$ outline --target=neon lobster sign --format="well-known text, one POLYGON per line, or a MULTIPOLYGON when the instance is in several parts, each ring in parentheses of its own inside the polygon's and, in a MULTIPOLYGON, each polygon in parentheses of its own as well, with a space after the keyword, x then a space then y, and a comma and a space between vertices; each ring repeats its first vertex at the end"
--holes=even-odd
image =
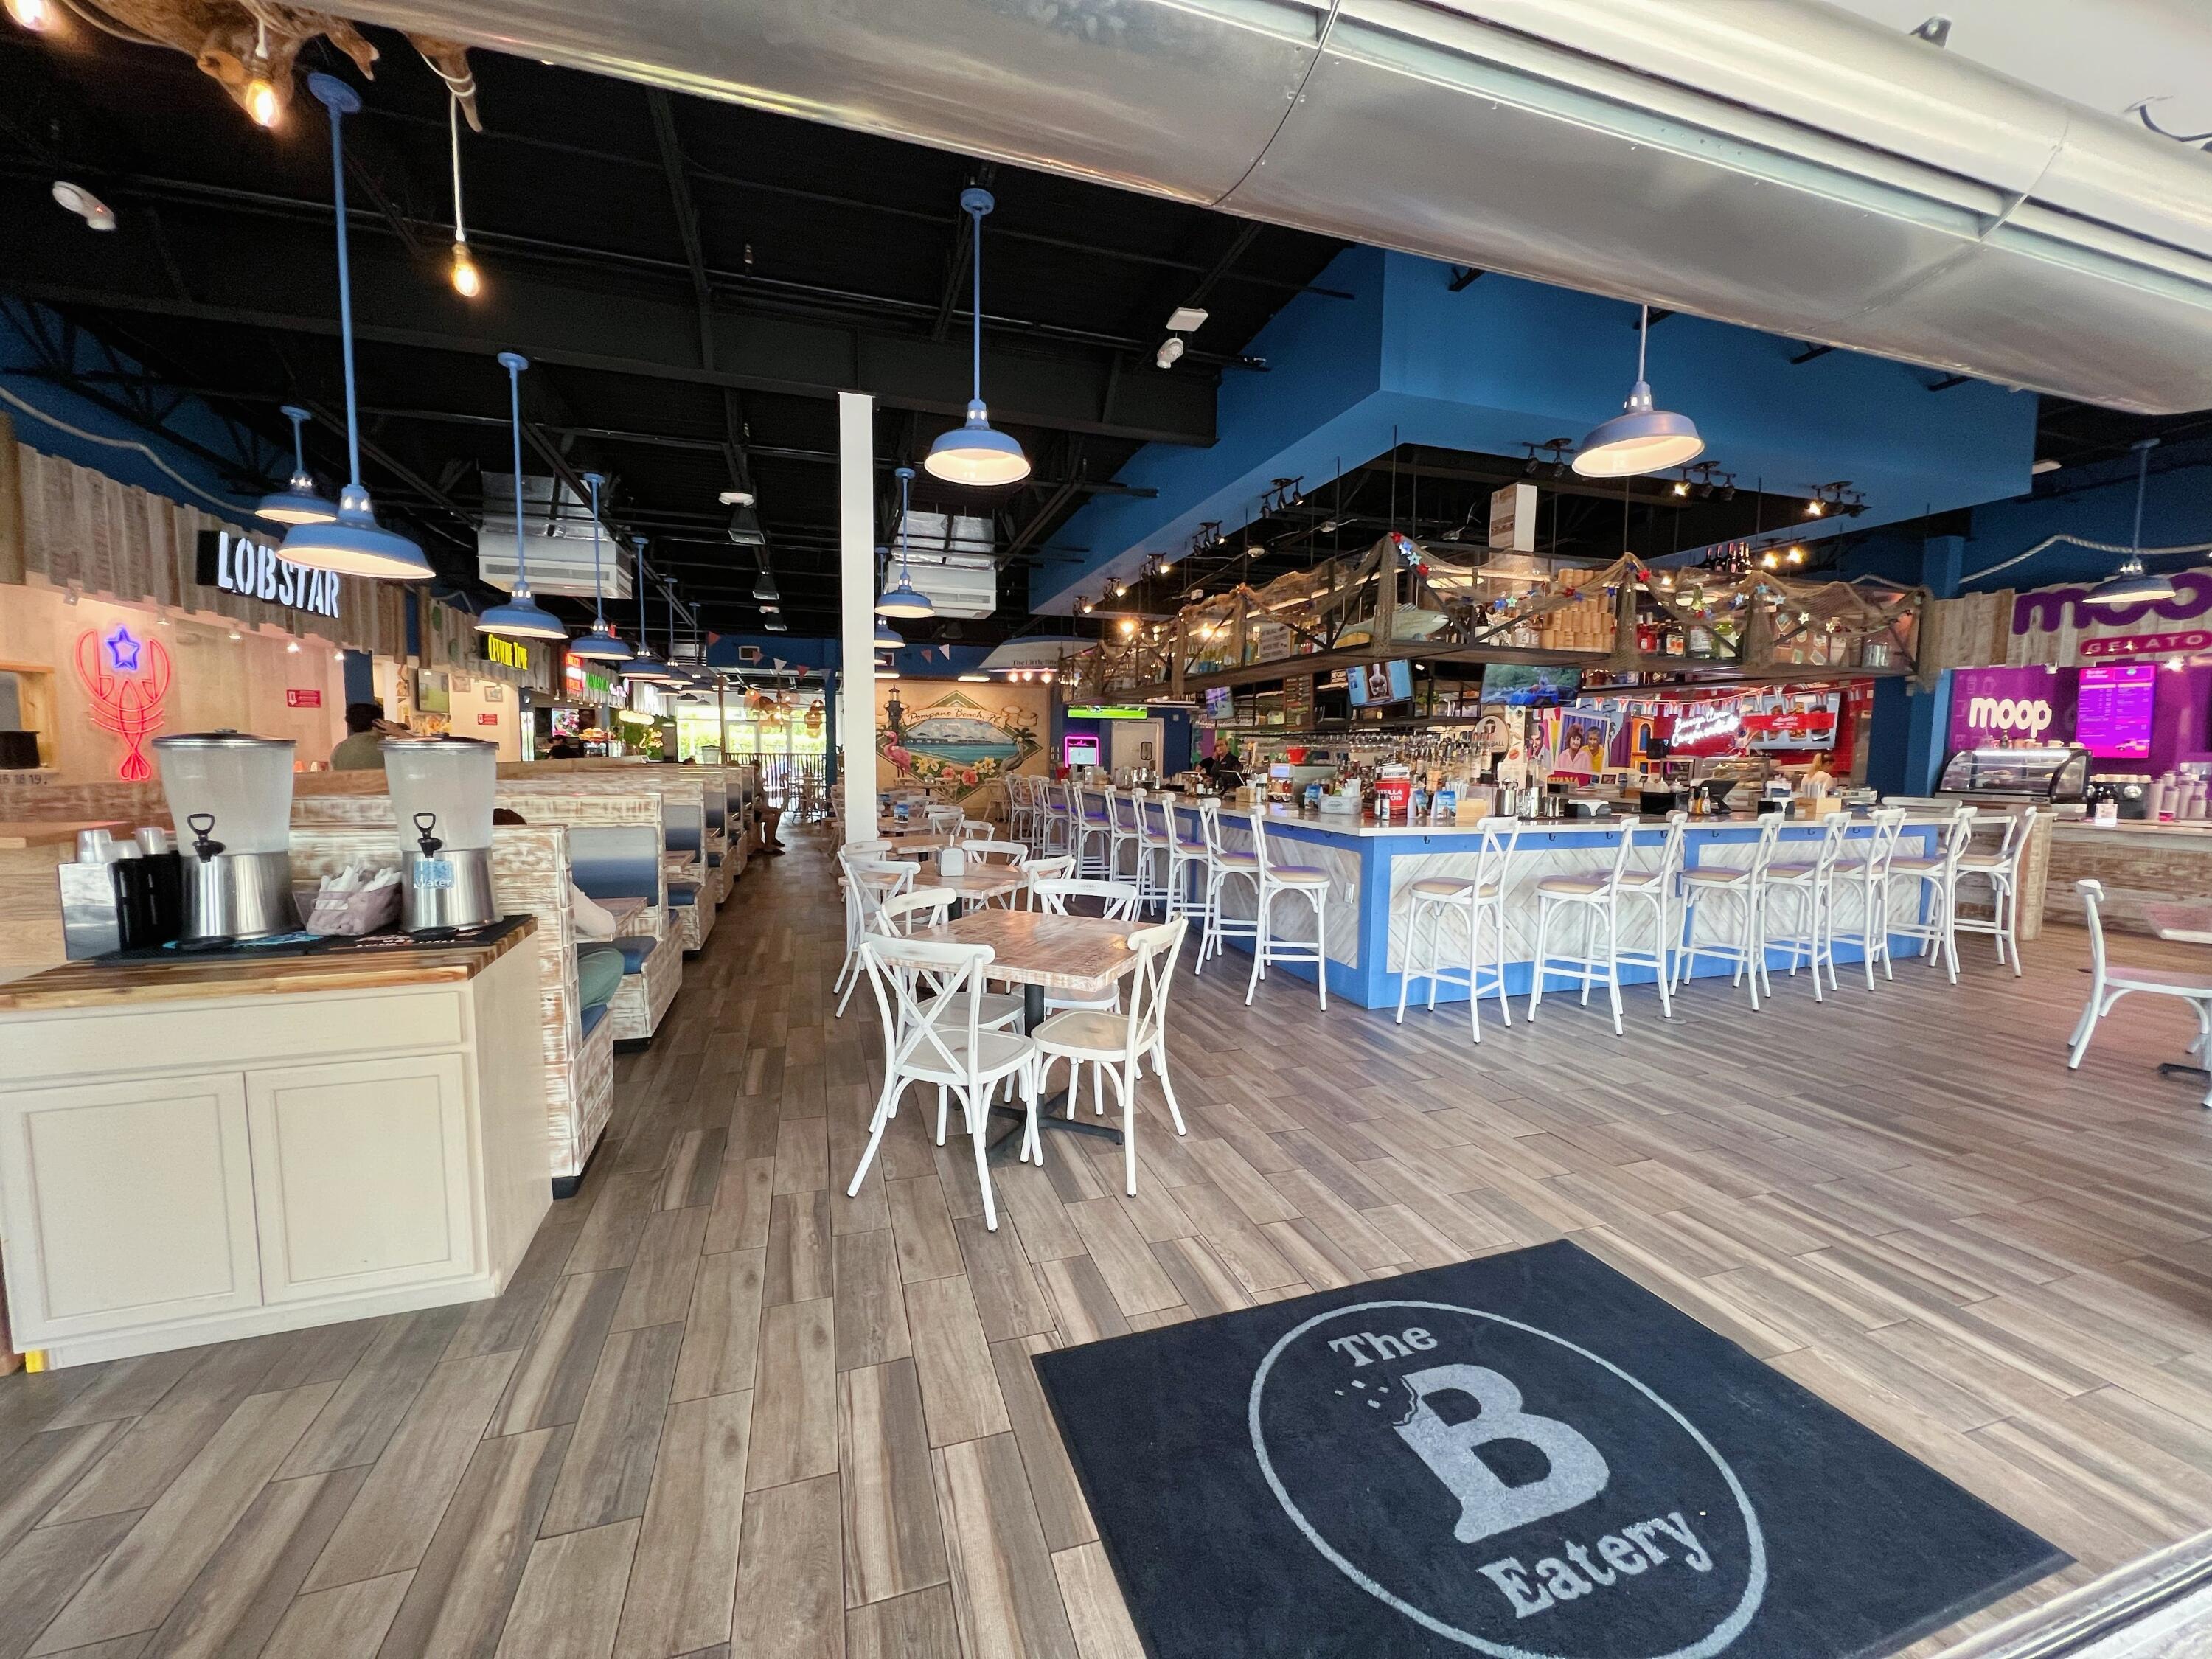
POLYGON ((173 676, 171 657, 158 640, 137 638, 125 623, 118 623, 106 631, 87 629, 75 643, 75 665, 89 702, 93 725, 123 738, 127 750, 117 773, 123 781, 138 782, 152 780, 155 770, 144 750, 144 740, 165 723, 165 700, 173 676))

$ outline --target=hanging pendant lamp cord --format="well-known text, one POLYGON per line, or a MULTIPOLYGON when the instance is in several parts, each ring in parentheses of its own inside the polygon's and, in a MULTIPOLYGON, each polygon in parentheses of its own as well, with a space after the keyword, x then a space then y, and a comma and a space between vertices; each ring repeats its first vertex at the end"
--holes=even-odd
POLYGON ((979 210, 971 211, 973 256, 971 352, 972 398, 981 403, 980 361, 981 307, 981 244, 982 212, 979 210))
POLYGON ((600 560, 600 533, 599 494, 599 485, 595 477, 586 482, 591 493, 594 566, 595 630, 605 629, 600 560))
POLYGON ((523 518, 524 507, 519 378, 520 370, 519 364, 510 362, 507 367, 510 378, 518 572, 516 591, 526 599, 529 595, 523 518))
POLYGON ((2139 454, 2138 486, 2136 498, 2131 544, 2138 551, 2142 546, 2142 532, 2149 452, 2159 441, 2155 437, 2141 441, 2135 446, 2139 454))
POLYGON ((450 125, 455 241, 465 246, 467 240, 465 227, 460 159, 460 143, 459 136, 459 100, 449 93, 449 122, 450 125))
POLYGON ((901 568, 901 586, 911 586, 908 555, 908 521, 910 512, 910 477, 902 477, 900 481, 902 492, 900 528, 901 568))
POLYGON ((1639 340, 1638 380, 1640 383, 1646 380, 1646 357, 1650 308, 1647 302, 1639 307, 1639 340))
POLYGON ((329 113, 332 141, 334 182, 344 384, 350 485, 358 490, 362 485, 356 399, 354 343, 347 228, 347 216, 341 113, 334 108, 329 113))
POLYGON ((289 416, 294 429, 295 454, 295 471, 305 473, 303 430, 305 416, 295 413, 289 416))

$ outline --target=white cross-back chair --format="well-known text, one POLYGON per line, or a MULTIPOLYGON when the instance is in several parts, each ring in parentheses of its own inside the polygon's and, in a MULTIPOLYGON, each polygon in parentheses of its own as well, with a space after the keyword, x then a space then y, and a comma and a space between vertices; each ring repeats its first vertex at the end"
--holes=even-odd
POLYGON ((1914 919, 1893 924, 1894 933, 1921 940, 1923 957, 1942 957, 1951 984, 1958 979, 1956 902, 1960 862, 1972 844, 1978 809, 1967 805, 1957 808, 1945 830, 1940 847, 1935 854, 1893 855, 1889 867, 1895 877, 1911 877, 1919 884, 1921 903, 1914 919))
POLYGON ((1827 814, 1812 859, 1777 860, 1768 866, 1765 879, 1766 925, 1765 944, 1789 952, 1788 973, 1794 978, 1802 962, 1810 963, 1815 1001, 1822 1001, 1823 966, 1830 983, 1835 982, 1832 933, 1836 902, 1835 883, 1852 820, 1844 811, 1827 814))
POLYGON ((1505 958, 1504 889, 1522 825, 1516 818, 1492 817, 1482 820, 1474 872, 1468 877, 1424 877, 1407 884, 1408 909, 1396 1022, 1402 1024, 1410 986, 1417 978, 1428 981, 1428 1007, 1434 1012, 1437 985, 1465 982, 1468 988, 1473 1041, 1481 1042, 1480 1000, 1494 992, 1504 1024, 1512 1025, 1504 980, 1505 958), (1456 917, 1468 941, 1465 958, 1455 963, 1444 949, 1443 929, 1446 917, 1456 917), (1492 947, 1486 958, 1482 943, 1487 929, 1492 947))
MULTIPOLYGON (((1169 1078, 1165 1029, 1175 963, 1191 920, 1183 915, 1130 935, 1129 945, 1138 962, 1130 976, 1127 1012, 1107 1008, 1075 1008, 1048 1018, 1034 1035, 1038 1054, 1036 1088, 1042 1094, 1044 1076, 1055 1060, 1066 1060, 1071 1070, 1066 1113, 1073 1117, 1079 1097, 1082 1067, 1091 1065, 1100 1078, 1111 1079, 1122 1109, 1126 1191, 1136 1195, 1138 1085, 1147 1060, 1157 1076, 1177 1136, 1188 1133, 1169 1078)), ((1030 1111, 1024 1154, 1043 1160, 1036 1112, 1030 1111)), ((1103 1113, 1103 1083, 1097 1085, 1097 1112, 1103 1113)))
POLYGON ((1762 986, 1771 997, 1771 979, 1766 978, 1765 938, 1765 872, 1772 860, 1784 819, 1779 811, 1761 816, 1748 864, 1741 868, 1700 866, 1685 869, 1680 877, 1684 898, 1683 943, 1676 956, 1676 989, 1692 975, 1697 956, 1717 956, 1735 964, 1731 984, 1741 983, 1748 973, 1752 1009, 1758 1011, 1762 986), (1698 930, 1701 921, 1711 921, 1710 937, 1700 942, 1698 930))
MULTIPOLYGON (((2138 993, 2176 998, 2188 1003, 2197 1021, 2197 1034, 2185 1051, 2203 1057, 2212 1042, 2212 978, 2115 964, 2109 961, 2100 909, 2105 896, 2100 881, 2082 878, 2074 884, 2083 903, 2091 950, 2091 987, 2089 998, 2069 1039, 2068 1069, 2078 1069, 2100 1020, 2126 994, 2138 993)), ((2212 1109, 2212 1089, 2209 1089, 2202 1104, 2212 1109)))
POLYGON ((1901 839, 1905 811, 1905 808, 1879 808, 1871 816, 1871 834, 1847 839, 1840 855, 1832 890, 1828 937, 1831 985, 1835 986, 1834 949, 1838 944, 1857 945, 1868 989, 1875 988, 1875 965, 1879 959, 1885 978, 1894 979, 1889 949, 1890 866, 1901 839))
POLYGON ((1528 1017, 1532 1023, 1540 1006, 1547 977, 1581 975, 1581 1004, 1587 1006, 1598 971, 1602 967, 1614 1032, 1624 1033, 1620 999, 1619 904, 1622 878, 1632 858, 1638 818, 1632 816, 1617 820, 1614 828, 1605 832, 1613 842, 1600 862, 1583 873, 1541 878, 1534 886, 1538 900, 1538 920, 1528 1017), (1551 933, 1554 916, 1580 915, 1582 927, 1580 954, 1571 957, 1551 946, 1551 933))
POLYGON ((1071 854, 1060 854, 1053 856, 1030 859, 1020 867, 1026 884, 1021 896, 1022 908, 1036 911, 1042 907, 1036 895, 1040 884, 1072 878, 1075 860, 1071 854))
POLYGON ((855 1197, 906 1086, 918 1082, 940 1089, 938 1143, 945 1139, 945 1094, 958 1097, 971 1139, 987 1229, 996 1231, 995 1200, 987 1163, 987 1133, 993 1097, 1002 1082, 1017 1079, 1029 1119, 1023 1152, 1026 1158, 1035 1136, 1036 1044, 1026 1036, 988 1027, 982 1018, 985 981, 994 953, 988 945, 927 941, 872 933, 862 939, 860 956, 875 994, 886 1042, 885 1075, 864 1151, 847 1192, 855 1197))
POLYGON ((845 962, 833 989, 842 992, 835 1014, 841 1018, 860 976, 860 946, 884 898, 910 890, 916 869, 909 861, 848 857, 849 849, 841 849, 839 861, 843 869, 848 948, 845 962))
POLYGON ((1978 848, 1970 844, 1961 854, 1954 882, 1955 907, 1955 889, 1974 878, 1988 882, 1992 912, 1988 919, 1954 916, 1954 933, 1991 933, 2000 964, 2009 963, 2017 978, 2023 973, 2018 947, 2018 893, 2021 865, 2033 833, 2038 813, 2033 807, 2002 816, 2001 838, 1995 848, 1978 848))

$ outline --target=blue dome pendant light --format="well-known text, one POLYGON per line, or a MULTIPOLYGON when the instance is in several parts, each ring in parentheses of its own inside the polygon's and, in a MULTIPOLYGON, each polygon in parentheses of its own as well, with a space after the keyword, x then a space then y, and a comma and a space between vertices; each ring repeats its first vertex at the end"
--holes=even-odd
POLYGON ((962 191, 960 205, 971 217, 974 259, 971 348, 972 392, 964 425, 945 432, 936 439, 922 465, 934 477, 950 483, 986 487, 1014 483, 1028 477, 1032 467, 1016 439, 991 427, 981 396, 980 374, 981 242, 982 220, 996 205, 989 191, 972 186, 962 191))
POLYGON ((676 677, 662 662, 650 642, 647 617, 647 588, 644 557, 647 538, 639 535, 633 537, 636 562, 635 592, 639 609, 638 629, 640 641, 631 659, 624 665, 623 673, 629 679, 659 686, 674 683, 676 677))
POLYGON ((907 526, 911 480, 915 476, 913 468, 902 466, 894 471, 901 487, 900 560, 897 580, 884 589, 874 607, 880 617, 904 619, 924 619, 934 616, 934 605, 928 596, 913 586, 909 567, 907 526))
POLYGON ((2164 574, 2146 571, 2142 555, 2142 530, 2149 451, 2160 441, 2155 437, 2137 441, 2132 447, 2139 456, 2138 479, 2130 554, 2112 576, 2084 596, 2087 605, 2107 607, 2119 607, 2160 601, 2175 598, 2176 590, 2171 580, 2164 574))
POLYGON ((1571 464, 1577 475, 1609 478, 1640 476, 1681 465, 1695 459, 1706 447, 1693 422, 1686 416, 1655 408, 1651 390, 1644 374, 1650 310, 1647 303, 1640 307, 1638 378, 1620 414, 1589 431, 1571 464))
POLYGON ((334 522, 339 512, 337 504, 319 495, 304 463, 303 423, 310 418, 310 410, 287 404, 280 410, 293 424, 296 466, 283 489, 263 497, 255 507, 256 516, 286 526, 334 522))
POLYGON ((595 623, 590 632, 570 641, 568 654, 577 659, 611 663, 628 661, 633 654, 629 647, 615 635, 605 618, 600 554, 599 492, 605 482, 604 477, 595 472, 583 475, 583 481, 590 489, 593 546, 595 623))
POLYGON ((529 366, 526 359, 514 352, 501 352, 496 359, 509 374, 514 452, 517 576, 509 601, 487 609, 476 619, 476 631, 521 639, 568 640, 567 626, 535 603, 527 581, 519 386, 520 373, 529 366))
POLYGON ((334 514, 325 520, 295 523, 279 550, 285 560, 305 568, 368 578, 407 580, 425 579, 435 574, 419 544, 378 524, 361 471, 343 165, 343 118, 361 109, 360 97, 350 87, 330 76, 318 72, 308 76, 308 90, 328 110, 332 141, 334 195, 349 475, 334 514))

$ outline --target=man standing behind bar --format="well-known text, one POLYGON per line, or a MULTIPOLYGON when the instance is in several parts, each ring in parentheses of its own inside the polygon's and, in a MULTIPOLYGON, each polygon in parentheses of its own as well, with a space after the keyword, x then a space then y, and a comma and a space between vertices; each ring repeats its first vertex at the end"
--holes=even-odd
POLYGON ((385 736, 399 729, 387 726, 380 703, 365 701, 349 704, 343 712, 349 735, 335 746, 330 759, 331 770, 382 769, 381 745, 385 736))

